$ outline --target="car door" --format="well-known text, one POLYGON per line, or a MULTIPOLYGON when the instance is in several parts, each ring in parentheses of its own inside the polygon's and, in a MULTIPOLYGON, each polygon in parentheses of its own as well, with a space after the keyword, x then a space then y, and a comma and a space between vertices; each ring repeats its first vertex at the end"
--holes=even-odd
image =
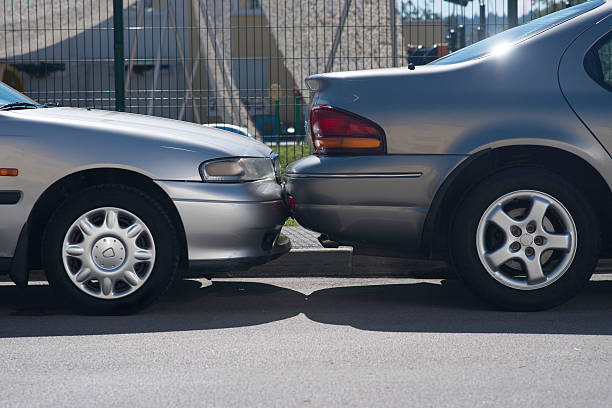
POLYGON ((569 104, 579 117, 611 155, 612 153, 612 15, 609 15, 584 32, 571 44, 562 57, 559 69, 559 79, 561 88, 569 104))

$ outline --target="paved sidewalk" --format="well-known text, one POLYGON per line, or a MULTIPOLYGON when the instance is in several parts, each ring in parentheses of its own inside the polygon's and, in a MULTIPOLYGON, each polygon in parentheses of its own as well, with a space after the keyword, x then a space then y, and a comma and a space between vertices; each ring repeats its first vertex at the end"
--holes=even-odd
POLYGON ((291 240, 293 249, 319 248, 323 248, 320 244, 317 239, 320 234, 316 232, 312 231, 300 226, 284 226, 281 232, 291 240))

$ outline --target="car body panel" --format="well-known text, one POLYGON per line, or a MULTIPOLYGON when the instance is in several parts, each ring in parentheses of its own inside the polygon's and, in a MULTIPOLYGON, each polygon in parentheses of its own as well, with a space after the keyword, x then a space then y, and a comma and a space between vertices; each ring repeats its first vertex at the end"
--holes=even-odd
MULTIPOLYGON (((287 191, 294 196, 297 209, 295 217, 306 226, 340 241, 379 247, 399 245, 411 250, 426 247, 421 240, 424 223, 436 194, 449 175, 464 162, 492 149, 514 146, 544 146, 566 151, 590 164, 612 188, 612 168, 610 154, 574 112, 561 91, 558 74, 564 53, 576 38, 612 12, 612 4, 606 2, 592 10, 543 31, 499 52, 456 64, 419 66, 412 70, 401 68, 319 74, 307 78, 315 94, 312 105, 324 105, 354 113, 378 124, 385 131, 387 154, 353 159, 339 156, 301 159, 287 167, 287 191), (392 179, 392 174, 406 172, 423 173, 422 177, 392 179), (377 177, 354 177, 364 173, 378 172, 377 177)), ((610 104, 598 114, 598 123, 610 123, 610 104)), ((575 71, 578 57, 581 65, 584 54, 571 60, 575 71)), ((598 87, 585 73, 584 77, 598 87)), ((584 97, 585 107, 591 103, 584 97)), ((575 74, 568 71, 568 79, 575 74)), ((608 21, 607 31, 612 30, 608 21)))
MULTIPOLYGON (((50 186, 67 176, 85 170, 101 168, 109 168, 129 170, 145 176, 152 180, 176 181, 193 186, 176 195, 185 211, 180 214, 187 229, 193 230, 193 225, 200 225, 213 216, 217 218, 209 222, 217 228, 239 227, 236 222, 223 226, 221 222, 223 210, 218 206, 208 215, 206 206, 199 206, 199 213, 189 201, 197 202, 202 199, 224 203, 248 201, 255 202, 280 202, 282 195, 281 186, 273 180, 266 184, 240 183, 224 188, 216 183, 203 183, 199 171, 200 164, 207 160, 225 157, 269 157, 272 149, 257 141, 211 128, 185 122, 134 114, 71 108, 41 108, 0 112, 0 166, 20 169, 18 177, 0 177, 0 191, 21 191, 21 199, 17 204, 0 206, 0 258, 11 258, 15 251, 20 233, 37 201, 50 186)), ((271 205, 265 204, 264 208, 273 207, 269 212, 257 210, 257 214, 269 214, 257 224, 263 228, 266 221, 269 228, 274 229, 286 212, 277 204, 271 205)), ((225 214, 230 218, 235 209, 227 204, 225 214)), ((250 244, 260 250, 260 240, 250 244)), ((174 189, 166 188, 166 193, 174 193, 174 189)), ((202 251, 190 250, 190 254, 198 254, 202 251)))
POLYGON ((244 184, 215 184, 192 182, 160 181, 155 182, 167 192, 174 203, 183 222, 186 236, 189 261, 209 261, 225 259, 229 261, 237 259, 252 258, 263 258, 270 255, 271 247, 263 247, 262 243, 268 234, 272 234, 277 238, 286 218, 286 212, 282 196, 282 186, 271 180, 244 184))
POLYGON ((594 135, 605 147, 610 154, 612 150, 612 122, 609 118, 612 114, 612 92, 604 88, 592 79, 587 73, 584 67, 585 52, 589 49, 602 37, 609 33, 612 28, 612 15, 608 15, 578 37, 565 52, 559 68, 559 81, 563 92, 569 103, 579 117, 583 120, 594 135))
POLYGON ((203 125, 206 126, 238 134, 242 136, 251 138, 252 139, 256 139, 248 130, 247 128, 235 125, 222 123, 209 123, 203 125))
POLYGON ((345 243, 375 244, 387 247, 400 243, 416 248, 420 241, 423 224, 430 204, 437 190, 449 173, 466 158, 461 155, 391 155, 384 156, 323 157, 309 156, 293 163, 286 169, 287 192, 295 198, 297 208, 296 217, 299 223, 314 230, 327 233, 331 239, 345 243))

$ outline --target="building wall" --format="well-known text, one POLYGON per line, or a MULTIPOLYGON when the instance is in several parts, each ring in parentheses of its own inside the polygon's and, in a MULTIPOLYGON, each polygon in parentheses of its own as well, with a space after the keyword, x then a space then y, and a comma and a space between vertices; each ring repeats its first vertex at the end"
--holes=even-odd
POLYGON ((403 42, 404 46, 411 45, 422 45, 426 47, 430 47, 436 44, 445 42, 445 38, 446 28, 444 23, 440 20, 433 20, 429 21, 404 21, 402 24, 402 28, 403 42))

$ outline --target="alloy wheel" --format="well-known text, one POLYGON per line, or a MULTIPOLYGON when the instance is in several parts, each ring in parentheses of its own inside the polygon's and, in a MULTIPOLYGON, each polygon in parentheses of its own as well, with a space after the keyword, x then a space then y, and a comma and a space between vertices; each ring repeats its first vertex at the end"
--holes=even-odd
POLYGON ((478 255, 482 264, 489 274, 505 286, 521 290, 530 290, 537 289, 550 285, 562 276, 572 263, 577 248, 577 230, 571 215, 561 202, 546 193, 532 190, 519 190, 504 195, 493 202, 482 215, 477 228, 476 240, 478 255))

